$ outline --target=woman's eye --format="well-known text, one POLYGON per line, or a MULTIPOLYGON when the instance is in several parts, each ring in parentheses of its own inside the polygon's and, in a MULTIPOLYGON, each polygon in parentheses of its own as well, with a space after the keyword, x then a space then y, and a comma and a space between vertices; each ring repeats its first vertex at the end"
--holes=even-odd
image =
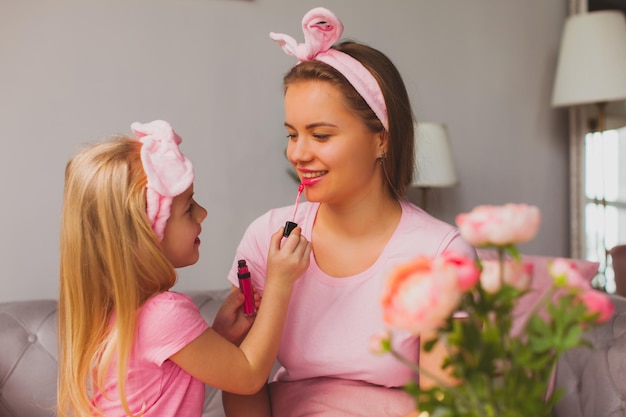
POLYGON ((318 140, 326 140, 330 138, 330 135, 326 134, 318 134, 320 133, 312 135, 318 140))
POLYGON ((297 134, 293 133, 288 133, 286 137, 291 140, 295 140, 293 139, 297 138, 297 134))

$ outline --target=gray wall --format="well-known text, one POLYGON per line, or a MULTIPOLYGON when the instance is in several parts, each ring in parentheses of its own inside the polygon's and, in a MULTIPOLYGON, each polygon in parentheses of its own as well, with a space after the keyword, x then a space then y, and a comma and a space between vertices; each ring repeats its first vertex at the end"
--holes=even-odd
MULTIPOLYGON (((302 42, 301 17, 319 1, 251 0, 0 0, 0 177, 3 203, 0 207, 0 301, 58 296, 58 238, 64 166, 79 145, 113 133, 128 133, 131 121, 169 120, 184 139, 183 148, 197 168, 196 196, 209 212, 203 228, 202 258, 197 265, 181 270, 177 290, 222 288, 238 242, 248 222, 270 208, 293 203, 297 187, 285 171, 281 76, 294 62, 267 38, 270 31, 287 32, 302 42)), ((545 220, 538 238, 521 248, 535 254, 566 255, 568 250, 567 127, 565 111, 552 109, 549 104, 560 35, 567 8, 564 0, 329 0, 321 4, 333 10, 344 21, 345 35, 381 49, 395 61, 406 81, 419 120, 447 123, 461 180, 458 186, 431 194, 432 212, 452 224, 456 214, 480 204, 523 202, 540 206, 545 220)))

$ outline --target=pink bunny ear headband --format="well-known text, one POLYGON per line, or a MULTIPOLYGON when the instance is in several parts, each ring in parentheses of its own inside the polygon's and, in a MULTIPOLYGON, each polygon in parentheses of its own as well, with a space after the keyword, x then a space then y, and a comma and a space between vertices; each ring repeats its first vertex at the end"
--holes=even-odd
POLYGON ((142 143, 141 154, 142 165, 147 177, 147 190, 146 194, 147 206, 147 214, 153 230, 159 239, 162 240, 166 223, 170 215, 170 209, 173 198, 182 193, 193 183, 194 173, 192 163, 180 152, 179 144, 183 141, 174 131, 168 122, 156 120, 145 124, 137 122, 131 124, 131 129, 138 139, 142 143))
POLYGON ((373 76, 360 62, 349 55, 330 47, 339 40, 343 32, 343 24, 330 10, 319 7, 308 11, 303 18, 302 23, 305 41, 303 44, 299 44, 290 36, 283 34, 271 32, 269 37, 279 44, 286 54, 297 57, 299 62, 313 60, 321 61, 329 65, 341 73, 364 99, 377 116, 387 131, 389 130, 388 123, 387 111, 383 95, 379 85, 373 76))

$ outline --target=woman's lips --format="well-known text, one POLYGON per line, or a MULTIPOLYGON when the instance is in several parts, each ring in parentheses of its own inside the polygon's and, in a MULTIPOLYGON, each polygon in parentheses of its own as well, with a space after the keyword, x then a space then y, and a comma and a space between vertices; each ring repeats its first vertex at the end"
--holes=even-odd
POLYGON ((314 172, 301 172, 301 183, 305 185, 306 186, 310 186, 315 184, 321 180, 327 173, 329 171, 318 171, 314 172))
POLYGON ((302 177, 301 180, 302 184, 303 184, 306 186, 311 186, 315 184, 320 181, 323 177, 306 178, 302 177))

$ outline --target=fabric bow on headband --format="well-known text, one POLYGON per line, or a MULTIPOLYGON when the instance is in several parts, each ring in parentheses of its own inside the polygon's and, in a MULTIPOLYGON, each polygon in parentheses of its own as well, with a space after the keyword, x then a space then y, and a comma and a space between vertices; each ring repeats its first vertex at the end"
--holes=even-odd
POLYGON ((147 177, 147 190, 146 194, 147 206, 147 214, 153 230, 160 240, 162 240, 166 223, 170 215, 170 209, 173 198, 185 191, 194 182, 194 173, 192 163, 180 152, 179 145, 183 140, 174 131, 168 122, 157 120, 144 124, 137 122, 131 124, 131 130, 143 144, 141 151, 142 165, 147 177))
POLYGON ((313 9, 306 13, 302 20, 305 43, 299 45, 293 37, 284 34, 271 32, 269 37, 279 44, 286 53, 297 58, 299 62, 313 60, 321 61, 333 67, 345 77, 372 109, 387 131, 389 131, 387 111, 383 95, 379 85, 374 77, 359 61, 347 54, 332 48, 333 44, 339 40, 343 32, 343 25, 333 12, 325 8, 319 7, 313 9))

